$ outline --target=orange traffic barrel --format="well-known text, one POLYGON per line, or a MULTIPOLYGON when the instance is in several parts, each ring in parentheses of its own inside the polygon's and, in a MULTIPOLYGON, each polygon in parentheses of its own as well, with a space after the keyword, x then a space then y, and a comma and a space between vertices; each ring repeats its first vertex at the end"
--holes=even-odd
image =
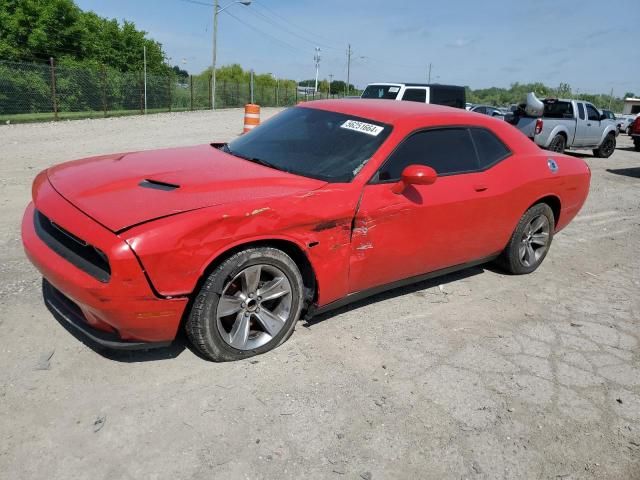
POLYGON ((243 133, 246 133, 260 124, 260 106, 255 104, 246 104, 245 107, 244 122, 244 126, 243 133))

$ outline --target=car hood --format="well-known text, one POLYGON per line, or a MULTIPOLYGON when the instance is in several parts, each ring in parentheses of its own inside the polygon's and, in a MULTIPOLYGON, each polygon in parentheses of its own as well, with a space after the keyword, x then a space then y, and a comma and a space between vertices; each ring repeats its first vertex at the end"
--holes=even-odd
POLYGON ((287 173, 232 156, 209 145, 128 153, 95 157, 69 162, 50 168, 47 173, 50 182, 54 189, 76 207, 112 231, 116 232, 147 221, 205 207, 261 198, 278 197, 314 190, 323 186, 325 182, 287 173))

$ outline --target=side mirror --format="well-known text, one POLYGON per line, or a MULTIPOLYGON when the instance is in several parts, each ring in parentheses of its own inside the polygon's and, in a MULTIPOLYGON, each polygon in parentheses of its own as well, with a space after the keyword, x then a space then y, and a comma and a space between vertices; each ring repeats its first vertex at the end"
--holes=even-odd
POLYGON ((434 183, 437 179, 437 174, 435 170, 429 166, 412 164, 406 167, 403 171, 400 179, 397 183, 393 185, 392 190, 393 193, 398 194, 402 193, 408 185, 429 185, 434 183))

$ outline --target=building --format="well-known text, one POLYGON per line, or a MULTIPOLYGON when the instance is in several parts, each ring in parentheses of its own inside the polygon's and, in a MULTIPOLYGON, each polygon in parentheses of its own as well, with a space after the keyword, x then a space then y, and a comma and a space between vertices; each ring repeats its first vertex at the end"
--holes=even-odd
POLYGON ((640 113, 640 98, 631 98, 629 97, 624 99, 623 111, 622 112, 623 115, 630 114, 636 114, 640 113))

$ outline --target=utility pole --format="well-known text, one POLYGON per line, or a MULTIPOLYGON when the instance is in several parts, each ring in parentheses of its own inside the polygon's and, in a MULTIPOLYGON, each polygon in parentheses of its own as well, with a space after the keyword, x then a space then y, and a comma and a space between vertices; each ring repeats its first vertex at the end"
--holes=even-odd
POLYGON ((254 71, 252 68, 250 71, 250 103, 253 104, 254 104, 254 71))
POLYGON ((146 45, 144 45, 143 48, 143 55, 144 83, 144 112, 146 115, 147 111, 147 71, 146 50, 146 45))
POLYGON ((613 88, 611 88, 610 97, 609 106, 609 110, 611 110, 612 101, 613 97, 613 88))
POLYGON ((346 92, 345 96, 349 96, 350 80, 350 66, 352 53, 351 49, 350 44, 348 44, 347 59, 347 82, 345 90, 346 92))
POLYGON ((431 75, 432 65, 430 62, 428 65, 428 82, 430 85, 431 81, 431 75))
POLYGON ((219 0, 214 0, 213 9, 213 20, 212 43, 212 71, 211 76, 212 80, 211 91, 211 95, 212 101, 211 100, 212 110, 215 110, 215 101, 216 79, 216 63, 217 47, 216 43, 217 39, 219 0))
POLYGON ((318 88, 318 84, 319 66, 321 57, 320 56, 320 49, 319 47, 315 47, 314 61, 315 63, 315 85, 314 90, 317 94, 318 88))
POLYGON ((333 74, 329 74, 329 79, 328 94, 327 98, 329 98, 331 95, 331 87, 333 76, 333 74))

